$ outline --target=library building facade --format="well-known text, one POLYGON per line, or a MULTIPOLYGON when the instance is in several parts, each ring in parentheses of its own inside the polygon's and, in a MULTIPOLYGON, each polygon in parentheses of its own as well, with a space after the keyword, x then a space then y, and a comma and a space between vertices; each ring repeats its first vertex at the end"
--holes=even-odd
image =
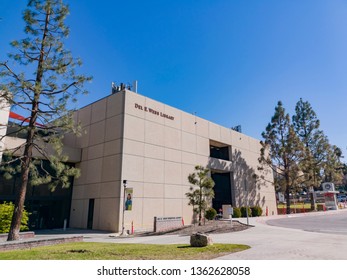
MULTIPOLYGON (((104 98, 75 111, 74 115, 75 121, 81 124, 85 133, 80 137, 70 134, 64 136, 64 151, 69 155, 69 162, 81 170, 81 176, 73 180, 71 188, 65 189, 57 188, 53 193, 45 186, 28 187, 26 202, 26 208, 30 213, 30 225, 31 229, 52 228, 62 228, 64 224, 71 228, 81 228, 119 232, 123 230, 132 231, 140 231, 153 230, 155 218, 179 217, 187 225, 194 222, 194 215, 186 195, 191 186, 188 181, 188 175, 194 172, 195 166, 201 165, 210 169, 210 175, 215 183, 212 207, 219 211, 225 204, 235 207, 248 206, 260 206, 263 210, 263 214, 273 215, 277 214, 276 202, 272 170, 258 170, 261 145, 259 141, 235 130, 224 127, 123 88, 104 98)), ((7 201, 14 201, 16 188, 20 178, 5 180, 1 175, 0 182, 0 203, 7 201)), ((0 150, 10 149, 26 140, 17 135, 2 138, 0 150)), ((6 135, 6 126, 12 117, 9 108, 0 108, 0 135, 6 135)))

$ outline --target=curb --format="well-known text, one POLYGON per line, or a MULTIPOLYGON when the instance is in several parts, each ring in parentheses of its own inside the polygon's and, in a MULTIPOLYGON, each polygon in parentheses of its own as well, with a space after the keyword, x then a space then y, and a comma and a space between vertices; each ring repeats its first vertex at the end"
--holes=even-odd
POLYGON ((82 242, 83 240, 83 236, 74 236, 72 237, 51 238, 32 240, 25 240, 10 241, 2 243, 0 243, 0 252, 15 250, 29 249, 37 247, 53 245, 66 243, 77 242, 82 242))

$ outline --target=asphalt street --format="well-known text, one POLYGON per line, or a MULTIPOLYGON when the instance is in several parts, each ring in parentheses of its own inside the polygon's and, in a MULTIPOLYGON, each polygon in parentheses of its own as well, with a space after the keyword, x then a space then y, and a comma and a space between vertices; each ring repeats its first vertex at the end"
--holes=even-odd
MULTIPOLYGON (((250 260, 347 260, 347 235, 344 233, 347 227, 347 223, 343 223, 347 216, 347 209, 342 210, 292 215, 265 217, 258 218, 252 221, 255 227, 244 232, 238 232, 233 234, 232 238, 235 243, 240 243, 250 245, 251 249, 237 253, 225 256, 219 259, 250 260)), ((215 241, 226 241, 223 236, 215 237, 215 241)))
POLYGON ((269 225, 281 227, 299 229, 307 231, 324 233, 337 234, 342 234, 347 235, 347 211, 339 211, 337 215, 333 214, 312 216, 300 216, 290 215, 283 219, 275 219, 265 222, 269 225))

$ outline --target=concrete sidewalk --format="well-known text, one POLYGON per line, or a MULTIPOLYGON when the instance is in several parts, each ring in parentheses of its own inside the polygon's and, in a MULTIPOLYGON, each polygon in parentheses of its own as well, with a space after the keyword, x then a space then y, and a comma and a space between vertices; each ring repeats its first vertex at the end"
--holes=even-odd
POLYGON ((343 235, 308 232, 301 230, 269 226, 263 223, 256 222, 254 227, 242 232, 235 232, 232 236, 224 234, 212 236, 215 243, 231 243, 246 244, 252 247, 251 249, 219 258, 219 259, 240 260, 308 260, 347 260, 347 236, 343 235))
MULTIPOLYGON (((221 257, 220 260, 318 260, 347 260, 347 236, 343 235, 309 232, 301 230, 271 226, 267 225, 266 221, 271 219, 286 218, 290 218, 294 215, 287 215, 285 216, 277 216, 254 218, 249 218, 249 224, 254 227, 244 231, 219 234, 211 234, 214 243, 224 243, 245 244, 251 246, 251 249, 221 257)), ((157 244, 189 244, 189 236, 170 235, 139 237, 116 238, 109 235, 86 235, 84 240, 92 242, 132 243, 157 244)), ((325 215, 338 214, 338 212, 328 212, 324 213, 313 213, 310 215, 325 215)), ((243 223, 247 223, 246 217, 236 220, 243 223)), ((297 214, 303 216, 310 214, 297 214)))

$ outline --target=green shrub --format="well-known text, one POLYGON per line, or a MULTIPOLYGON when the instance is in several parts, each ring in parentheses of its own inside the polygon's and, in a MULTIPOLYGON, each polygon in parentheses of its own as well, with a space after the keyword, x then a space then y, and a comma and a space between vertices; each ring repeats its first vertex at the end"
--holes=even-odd
POLYGON ((208 208, 210 209, 206 210, 205 214, 205 218, 209 220, 214 220, 217 214, 217 211, 213 208, 208 208))
POLYGON ((250 207, 247 207, 247 208, 243 206, 240 210, 241 210, 241 216, 243 217, 247 217, 247 215, 246 208, 248 211, 248 217, 251 217, 252 212, 251 211, 250 207))
POLYGON ((239 208, 235 207, 233 209, 233 218, 240 218, 241 216, 241 210, 239 208))
MULTIPOLYGON (((7 233, 9 232, 13 214, 14 208, 14 204, 11 202, 5 202, 2 204, 0 204, 0 233, 7 233)), ((29 229, 27 225, 28 223, 29 218, 29 214, 25 209, 23 212, 21 224, 20 231, 24 231, 29 229)))
POLYGON ((253 206, 255 207, 251 207, 251 213, 252 217, 257 217, 261 216, 263 211, 261 207, 259 206, 253 206))

